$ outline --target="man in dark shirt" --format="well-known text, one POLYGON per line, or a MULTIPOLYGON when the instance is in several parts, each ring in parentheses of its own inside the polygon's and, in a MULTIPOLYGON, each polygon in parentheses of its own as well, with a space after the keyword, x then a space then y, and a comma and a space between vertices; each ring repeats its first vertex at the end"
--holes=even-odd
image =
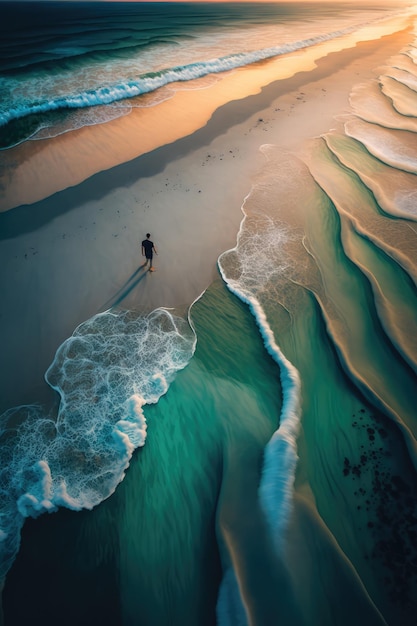
POLYGON ((146 256, 146 261, 143 267, 146 267, 149 260, 150 265, 149 267, 149 271, 154 271, 152 264, 153 257, 153 253, 158 254, 153 242, 150 239, 150 233, 146 233, 146 239, 142 241, 142 256, 146 256))

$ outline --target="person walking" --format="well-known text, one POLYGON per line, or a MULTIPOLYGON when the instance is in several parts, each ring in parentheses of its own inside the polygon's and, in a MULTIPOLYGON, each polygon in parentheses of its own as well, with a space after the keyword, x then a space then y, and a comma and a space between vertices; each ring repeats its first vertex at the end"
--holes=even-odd
POLYGON ((153 253, 158 254, 153 242, 150 239, 150 233, 146 233, 146 239, 142 241, 142 256, 146 256, 146 261, 143 267, 146 267, 149 261, 150 265, 149 266, 149 271, 155 271, 152 264, 153 258, 153 253))

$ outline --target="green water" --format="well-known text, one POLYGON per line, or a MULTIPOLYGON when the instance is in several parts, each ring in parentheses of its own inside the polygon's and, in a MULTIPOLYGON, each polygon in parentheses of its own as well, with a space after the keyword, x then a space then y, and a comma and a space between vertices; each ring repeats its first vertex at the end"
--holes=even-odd
MULTIPOLYGON (((263 448, 278 424, 281 398, 278 369, 266 354, 253 320, 245 306, 233 298, 220 281, 214 284, 193 308, 193 319, 198 337, 196 354, 187 368, 178 374, 168 393, 157 405, 144 407, 148 423, 148 438, 145 447, 136 453, 124 480, 114 495, 91 512, 71 513, 64 511, 26 523, 21 550, 7 580, 4 602, 7 624, 21 624, 30 621, 30 615, 43 614, 43 624, 56 623, 57 613, 61 624, 80 623, 143 624, 156 626, 170 624, 215 624, 215 609, 222 570, 230 561, 230 548, 225 545, 222 527, 227 529, 228 538, 238 544, 248 531, 243 513, 256 509, 255 497, 260 474, 263 448), (221 489, 229 484, 242 485, 231 506, 222 503, 220 525, 218 503, 221 489), (45 588, 48 592, 49 609, 45 610, 45 588)), ((254 554, 241 552, 243 562, 252 563, 254 554)))
MULTIPOLYGON (((368 278, 345 254, 344 248, 352 238, 351 230, 344 234, 349 225, 346 221, 345 207, 356 207, 359 216, 362 208, 364 216, 370 212, 377 215, 378 211, 370 192, 360 184, 356 175, 337 165, 326 151, 315 151, 313 173, 340 212, 340 217, 334 209, 327 210, 324 218, 319 221, 315 215, 308 234, 311 246, 321 273, 325 295, 320 294, 331 321, 332 331, 348 366, 370 398, 375 395, 376 399, 408 426, 412 432, 416 433, 416 421, 414 392, 417 382, 415 374, 396 349, 395 343, 382 327, 368 278), (339 240, 341 245, 333 244, 339 240)), ((396 295, 394 286, 404 284, 404 273, 401 267, 396 267, 395 261, 391 258, 389 274, 381 256, 378 261, 375 254, 370 265, 386 282, 385 289, 392 297, 396 295)), ((408 290, 402 289, 399 300, 391 304, 392 309, 399 306, 406 311, 415 305, 415 292, 408 279, 408 290)), ((361 239, 356 237, 351 245, 350 256, 356 258, 355 247, 359 258, 362 252, 361 239)), ((390 220, 386 220, 385 229, 390 231, 390 220)))
MULTIPOLYGON (((270 153, 270 160, 245 206, 247 217, 237 250, 225 257, 226 274, 259 299, 280 348, 301 374, 302 415, 296 487, 296 504, 287 547, 287 558, 299 605, 308 624, 349 626, 353 623, 366 624, 413 624, 417 584, 414 541, 417 521, 414 440, 404 425, 414 425, 416 378, 397 343, 394 327, 383 319, 377 286, 383 292, 388 310, 394 311, 397 321, 404 315, 411 319, 415 308, 415 290, 402 265, 361 234, 364 221, 381 216, 372 196, 355 175, 339 165, 325 152, 316 151, 310 172, 290 156, 270 153), (266 254, 253 254, 247 262, 252 243, 267 242, 266 254), (352 228, 344 207, 354 205, 358 228, 352 228), (303 510, 303 500, 311 506, 303 510), (258 217, 263 211, 269 219, 258 217)), ((378 224, 378 235, 393 231, 391 220, 378 224)))
MULTIPOLYGON (((411 496, 417 492, 412 467, 402 438, 391 421, 366 402, 340 367, 338 356, 328 336, 320 309, 312 297, 304 294, 304 309, 294 316, 291 331, 280 339, 283 349, 300 371, 302 382, 302 429, 299 441, 300 458, 295 489, 302 494, 310 488, 319 513, 343 552, 354 566, 370 597, 366 598, 359 579, 349 576, 347 581, 342 579, 343 567, 339 562, 337 578, 329 579, 329 568, 322 568, 323 553, 318 554, 319 561, 313 564, 312 570, 317 578, 316 603, 311 604, 311 624, 322 623, 352 624, 356 619, 367 620, 359 623, 377 623, 371 601, 386 615, 392 614, 394 620, 402 608, 396 597, 396 588, 405 582, 392 557, 392 551, 398 549, 398 561, 410 568, 415 554, 412 548, 413 526, 412 517, 415 513, 415 502, 411 496), (321 612, 324 606, 334 609, 326 622, 321 612), (392 526, 399 528, 399 537, 394 540, 392 536, 392 526)), ((413 602, 414 584, 411 580, 405 598, 407 603, 413 602)), ((306 548, 303 554, 305 560, 312 558, 314 553, 306 548)))
MULTIPOLYGON (((229 292, 219 278, 193 307, 191 315, 198 339, 195 355, 157 404, 144 407, 149 429, 146 445, 134 454, 131 465, 115 494, 91 512, 62 512, 25 523, 21 549, 5 583, 4 606, 6 626, 22 626, 42 614, 43 624, 96 624, 116 626, 215 626, 232 606, 231 624, 241 624, 242 603, 249 622, 257 626, 338 626, 367 625, 412 626, 417 605, 416 545, 417 531, 417 490, 414 449, 416 376, 412 369, 413 341, 407 342, 407 328, 415 319, 416 293, 412 278, 397 254, 390 255, 392 232, 409 232, 408 247, 415 234, 405 221, 387 218, 358 176, 340 163, 321 141, 310 170, 302 160, 270 151, 269 161, 245 206, 247 214, 236 250, 225 255, 222 267, 246 295, 257 296, 280 349, 299 372, 301 381, 301 421, 294 503, 282 553, 277 552, 258 498, 265 446, 279 425, 283 394, 278 367, 268 355, 250 309, 229 292), (241 597, 228 605, 234 588, 241 597)), ((275 515, 282 512, 274 502, 275 515)))
MULTIPOLYGON (((381 285, 390 308, 396 311, 396 316, 410 316, 415 308, 415 291, 401 266, 349 229, 334 205, 342 197, 344 202, 370 203, 369 193, 344 171, 338 171, 332 162, 316 162, 320 183, 331 181, 324 189, 332 193, 317 200, 317 191, 311 190, 309 202, 299 202, 294 206, 303 206, 304 245, 318 266, 315 270, 302 259, 301 248, 287 274, 289 280, 284 291, 270 285, 261 300, 280 347, 300 372, 302 384, 302 429, 299 441, 300 458, 297 476, 297 492, 310 494, 320 515, 359 576, 344 582, 343 602, 336 603, 327 596, 338 597, 339 584, 329 578, 330 566, 325 571, 316 563, 319 582, 314 593, 332 613, 326 618, 321 612, 320 603, 304 597, 302 603, 306 607, 310 601, 310 624, 380 623, 374 604, 392 624, 409 624, 416 597, 415 555, 416 485, 412 456, 413 440, 395 424, 414 424, 416 379, 390 334, 391 326, 384 329, 379 318, 368 274, 361 271, 360 260, 364 261, 381 285), (395 409, 396 414, 381 409, 380 398, 395 409), (349 257, 345 249, 349 235, 349 257), (276 292, 277 302, 269 296, 276 292), (282 301, 286 313, 277 304, 282 301), (307 267, 304 276, 299 268, 307 267), (296 284, 305 284, 308 291, 296 284), (297 281, 290 282, 293 274, 297 281)), ((305 549, 304 559, 313 559, 311 546, 305 549)))

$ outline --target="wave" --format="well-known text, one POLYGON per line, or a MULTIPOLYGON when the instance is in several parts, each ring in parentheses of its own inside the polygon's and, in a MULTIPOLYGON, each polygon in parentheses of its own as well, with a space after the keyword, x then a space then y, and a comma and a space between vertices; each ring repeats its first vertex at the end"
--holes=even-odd
POLYGON ((413 336, 410 337, 409 329, 415 325, 416 319, 416 309, 415 286, 410 279, 410 274, 392 262, 392 258, 384 249, 384 244, 365 229, 355 220, 349 217, 345 221, 345 249, 348 256, 351 260, 367 278, 372 289, 376 312, 387 339, 400 356, 413 370, 417 375, 417 342, 413 336), (369 258, 374 255, 375 261, 366 263, 366 252, 369 258), (392 304, 402 300, 401 308, 392 304), (352 246, 353 232, 356 236, 356 241, 352 246))
MULTIPOLYGON (((4 138, 0 138, 0 151, 15 147, 24 142, 30 140, 36 141, 37 140, 48 139, 88 126, 94 126, 112 121, 129 114, 134 106, 127 101, 124 105, 120 105, 95 107, 94 112, 88 109, 74 110, 66 112, 66 115, 56 118, 49 119, 46 117, 42 119, 34 121, 33 127, 17 128, 8 136, 4 138)), ((161 95, 158 99, 158 103, 164 99, 168 99, 170 95, 161 95)), ((142 107, 151 106, 157 102, 153 102, 150 104, 143 103, 142 107)))
POLYGON ((417 117, 416 112, 417 93, 412 89, 396 78, 393 78, 389 76, 380 76, 381 91, 388 97, 389 97, 395 110, 403 116, 417 117))
POLYGON ((345 131, 346 135, 362 143, 371 154, 388 165, 397 169, 412 173, 417 175, 417 158, 415 152, 415 137, 413 132, 402 130, 389 130, 361 120, 351 119, 345 123, 345 131))
MULTIPOLYGON (((351 150, 346 159, 370 177, 379 161, 369 156, 363 145, 345 136, 341 139, 333 132, 329 141, 337 150, 320 159, 320 152, 311 152, 305 180, 289 169, 287 157, 280 148, 268 147, 266 153, 280 156, 271 168, 263 167, 259 182, 246 205, 249 218, 239 234, 238 246, 219 258, 220 271, 229 289, 249 305, 256 318, 267 348, 278 362, 279 357, 270 325, 278 329, 284 345, 292 345, 293 337, 285 344, 285 328, 278 313, 274 319, 274 309, 288 305, 289 316, 304 315, 291 300, 292 285, 302 287, 313 297, 324 323, 323 328, 349 385, 356 388, 361 399, 390 420, 406 446, 411 463, 416 463, 415 418, 412 391, 415 387, 415 376, 410 368, 416 364, 415 341, 408 338, 410 325, 415 319, 415 289, 396 257, 392 258, 384 239, 402 254, 415 258, 415 240, 406 221, 389 219, 380 212, 367 188, 335 158, 334 152, 342 154, 351 150), (314 263, 311 267, 290 240, 295 227, 304 226, 296 237, 314 263), (314 187, 322 197, 322 215, 313 192, 314 187), (290 232, 279 239, 274 231, 283 230, 287 225, 290 232), (292 262, 285 264, 287 244, 292 254, 292 262), (265 221, 264 213, 278 216, 276 220, 265 221), (286 226, 279 226, 279 215, 284 217, 286 226)), ((278 554, 283 555, 285 530, 293 500, 293 478, 297 463, 297 436, 300 418, 298 370, 284 362, 282 368, 284 401, 279 427, 266 448, 259 495, 278 554)), ((221 623, 229 624, 234 610, 240 620, 240 612, 236 609, 238 589, 236 579, 229 570, 224 577, 219 597, 217 612, 221 623)), ((313 391, 318 375, 311 363, 316 363, 313 349, 305 367, 310 372, 303 381, 308 406, 310 374, 313 391)), ((335 538, 353 566, 357 567, 355 548, 346 550, 342 533, 335 532, 335 538)), ((393 171, 391 192, 395 194, 403 179, 411 183, 412 175, 393 171)), ((318 424, 326 409, 318 402, 318 424)), ((318 508, 331 530, 331 517, 318 508)), ((336 484, 332 481, 329 492, 336 498, 336 484)), ((304 376, 302 356, 296 362, 304 376)), ((364 575, 363 580, 374 602, 373 594, 364 575)), ((321 138, 315 141, 322 151, 325 144, 321 138)), ((325 444, 322 450, 323 457, 328 453, 325 444)), ((382 172, 389 168, 380 162, 382 172)), ((318 439, 323 433, 318 425, 318 439)))
POLYGON ((91 89, 63 96, 30 102, 25 101, 0 112, 0 126, 4 126, 11 121, 35 114, 71 108, 81 108, 111 103, 145 94, 171 83, 194 80, 212 73, 219 73, 236 69, 243 66, 299 50, 351 33, 358 29, 358 25, 288 44, 248 52, 244 52, 204 61, 142 74, 136 79, 125 81, 118 84, 103 86, 97 89, 91 89))
POLYGON ((417 92, 417 76, 404 68, 392 67, 384 75, 396 80, 409 88, 415 92, 417 92))
POLYGON ((278 428, 275 432, 265 448, 261 480, 259 489, 260 503, 266 515, 276 546, 281 553, 285 529, 288 522, 292 506, 293 487, 297 462, 297 438, 300 422, 300 378, 297 370, 281 351, 275 341, 273 332, 268 322, 262 307, 257 299, 247 294, 233 281, 227 278, 221 269, 222 275, 229 289, 248 305, 256 320, 267 351, 279 366, 281 373, 281 383, 283 391, 283 404, 278 428))
POLYGON ((350 93, 349 100, 350 105, 355 115, 364 121, 376 124, 386 128, 401 130, 408 130, 413 132, 417 132, 417 121, 413 116, 412 118, 404 116, 394 109, 389 99, 385 97, 381 90, 380 83, 375 80, 367 83, 363 83, 355 86, 350 93))
POLYGON ((322 136, 328 148, 340 162, 355 173, 361 181, 372 193, 381 211, 387 216, 400 217, 417 222, 417 180, 414 174, 392 168, 370 154, 363 145, 356 140, 335 132, 329 132, 322 136))
POLYGON ((320 261, 320 248, 310 245, 309 251, 320 268, 324 289, 312 289, 321 308, 327 331, 338 354, 340 362, 350 378, 370 402, 395 422, 402 432, 412 460, 416 464, 416 441, 417 425, 413 400, 410 391, 416 385, 416 375, 413 368, 417 362, 416 343, 408 338, 409 332, 407 322, 415 319, 416 294, 415 289, 416 266, 413 261, 415 246, 415 233, 410 230, 406 221, 389 219, 380 214, 373 198, 349 171, 343 169, 325 150, 323 142, 317 142, 308 159, 309 170, 313 178, 330 200, 340 225, 340 240, 343 252, 350 261, 345 267, 341 264, 338 272, 327 262, 320 261), (339 288, 342 282, 348 297, 339 288))
POLYGON ((23 52, 22 44, 16 45, 15 53, 10 45, 7 49, 7 58, 0 61, 0 71, 5 75, 15 75, 24 74, 30 71, 38 71, 47 76, 51 73, 55 73, 60 69, 65 70, 77 67, 82 68, 86 63, 109 64, 115 59, 129 59, 133 55, 161 45, 170 46, 180 46, 179 42, 175 38, 171 39, 166 36, 150 38, 141 42, 136 41, 132 43, 128 41, 118 40, 111 44, 97 46, 93 48, 70 43, 62 44, 58 38, 48 47, 42 50, 35 49, 31 53, 26 44, 23 52))
POLYGON ((73 510, 90 509, 111 495, 123 479, 135 449, 145 445, 147 426, 142 406, 156 402, 166 392, 176 373, 187 365, 195 350, 196 336, 191 323, 164 309, 157 309, 144 318, 129 312, 105 311, 82 323, 58 349, 54 360, 45 375, 45 381, 59 394, 60 400, 57 416, 50 415, 40 406, 30 405, 11 408, 0 417, 1 460, 0 551, 0 580, 5 576, 19 549, 21 528, 26 517, 36 517, 45 512, 53 512, 62 506, 73 510))
MULTIPOLYGON (((279 426, 264 449, 264 456, 259 489, 259 502, 265 516, 277 554, 283 558, 285 534, 292 508, 295 473, 298 459, 297 442, 301 416, 301 383, 298 371, 285 356, 276 343, 274 334, 260 300, 257 296, 257 292, 266 286, 269 277, 277 271, 272 258, 270 267, 262 267, 261 273, 252 260, 244 241, 244 229, 247 216, 245 215, 240 228, 237 245, 234 249, 223 253, 218 260, 219 271, 229 290, 243 302, 247 304, 255 319, 267 351, 279 367, 283 397, 279 426), (228 272, 226 260, 233 255, 238 259, 236 277, 232 277, 233 272, 228 272), (246 273, 245 268, 249 266, 254 268, 252 272, 246 273), (238 255, 241 246, 242 256, 238 255), (261 275, 266 277, 262 282, 261 275)), ((230 570, 225 573, 220 590, 217 610, 222 623, 230 623, 230 617, 239 615, 240 623, 245 624, 236 577, 230 570)), ((280 241, 284 233, 276 231, 277 237, 280 241)), ((264 242, 266 248, 270 251, 268 244, 264 242)))

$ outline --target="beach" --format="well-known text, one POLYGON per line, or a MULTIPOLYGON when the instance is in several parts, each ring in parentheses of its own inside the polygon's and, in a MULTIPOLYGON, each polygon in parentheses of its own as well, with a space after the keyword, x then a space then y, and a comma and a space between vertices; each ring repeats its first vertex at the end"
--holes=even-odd
MULTIPOLYGON (((259 93, 226 103, 204 124, 200 114, 208 89, 178 92, 181 100, 192 97, 188 119, 195 132, 135 159, 96 174, 72 188, 71 166, 74 161, 84 171, 83 151, 84 135, 91 132, 91 151, 118 159, 117 142, 122 155, 134 121, 128 118, 148 113, 148 109, 136 109, 130 115, 104 125, 89 127, 59 136, 54 140, 49 161, 49 146, 42 147, 42 171, 49 173, 38 185, 39 170, 33 165, 28 179, 17 177, 16 188, 31 198, 43 189, 43 181, 60 186, 59 174, 67 179, 68 189, 39 202, 19 205, 3 228, 12 236, 23 227, 33 231, 54 216, 48 232, 39 234, 43 238, 22 238, 10 261, 10 276, 16 275, 33 282, 32 288, 38 291, 38 285, 24 269, 32 263, 36 276, 51 273, 40 317, 53 315, 46 325, 53 341, 45 355, 41 340, 31 353, 36 354, 38 371, 46 371, 56 349, 72 329, 98 311, 107 309, 123 296, 123 307, 150 310, 160 306, 184 308, 197 298, 217 275, 216 261, 221 252, 234 246, 242 217, 242 202, 251 190, 251 179, 263 167, 264 157, 258 148, 264 143, 278 145, 285 150, 298 150, 303 142, 340 125, 337 118, 349 111, 349 95, 354 84, 377 77, 380 65, 411 38, 406 28, 402 33, 354 45, 349 39, 347 49, 321 58, 315 70, 313 61, 307 60, 308 70, 295 71, 300 59, 290 60, 288 74, 296 72, 291 78, 274 81, 276 63, 284 64, 287 59, 265 62, 263 71, 272 82, 259 93), (144 278, 140 242, 149 229, 159 250, 155 265, 158 275, 144 278), (104 217, 108 225, 98 232, 95 226, 104 217), (62 166, 54 150, 71 161, 62 166), (51 253, 61 257, 50 271, 51 253), (62 226, 58 216, 70 214, 68 223, 62 226), (60 329, 54 327, 54 319, 59 320, 60 329), (66 318, 66 330, 62 330, 62 320, 66 318)), ((16 320, 16 309, 9 308, 10 318, 3 328, 16 324, 23 329, 29 326, 24 316, 32 316, 32 310, 17 307, 22 319, 16 320)), ((29 339, 24 336, 21 349, 6 347, 20 369, 29 339)), ((25 151, 39 153, 38 142, 22 144, 22 166, 28 163, 25 151)), ((242 91, 248 90, 245 73, 256 74, 256 69, 238 71, 242 91)), ((96 157, 86 159, 95 168, 107 166, 96 157)), ((15 291, 27 295, 30 288, 26 282, 15 291)), ((165 103, 176 113, 175 97, 165 103)), ((16 339, 6 331, 4 341, 16 339)), ((9 362, 9 374, 14 377, 16 372, 9 362)), ((172 123, 173 134, 178 135, 178 126, 172 123)), ((148 125, 149 135, 155 126, 148 125)), ((313 59, 320 54, 314 50, 313 59)))
MULTIPOLYGON (((19 626, 32 617, 52 624, 59 613, 62 624, 99 622, 115 625, 304 624, 312 625, 413 624, 416 605, 415 544, 415 464, 417 347, 411 329, 416 320, 415 181, 416 57, 402 52, 415 49, 415 17, 401 15, 329 40, 201 80, 201 85, 175 84, 174 94, 154 106, 135 108, 118 119, 69 131, 52 138, 24 142, 1 152, 0 255, 3 302, 0 330, 3 352, 1 411, 20 405, 57 406, 57 390, 69 415, 75 386, 83 387, 83 405, 102 407, 99 386, 88 388, 89 367, 71 382, 71 365, 100 362, 87 346, 93 335, 97 354, 108 339, 99 322, 122 312, 129 325, 160 308, 168 311, 161 328, 146 325, 146 339, 154 332, 161 343, 138 348, 140 372, 150 369, 156 388, 145 393, 135 379, 131 392, 144 399, 145 433, 141 407, 130 420, 141 433, 142 440, 124 424, 119 429, 129 438, 120 475, 98 506, 62 490, 59 512, 30 519, 45 510, 55 511, 53 490, 29 502, 20 546, 7 577, 3 594, 4 625, 19 626), (381 77, 408 68, 413 82, 406 96, 384 79, 396 124, 401 115, 405 125, 387 130, 404 147, 399 167, 388 149, 361 128, 383 113, 360 100, 381 84, 381 77), (148 231, 157 248, 153 273, 144 270, 140 244, 148 231), (74 331, 82 348, 62 347, 74 331), (285 461, 275 468, 274 454, 285 461)), ((131 343, 120 356, 116 351, 131 331, 118 326, 110 349, 120 371, 133 369, 131 343)), ((117 413, 122 400, 108 402, 117 413)))

